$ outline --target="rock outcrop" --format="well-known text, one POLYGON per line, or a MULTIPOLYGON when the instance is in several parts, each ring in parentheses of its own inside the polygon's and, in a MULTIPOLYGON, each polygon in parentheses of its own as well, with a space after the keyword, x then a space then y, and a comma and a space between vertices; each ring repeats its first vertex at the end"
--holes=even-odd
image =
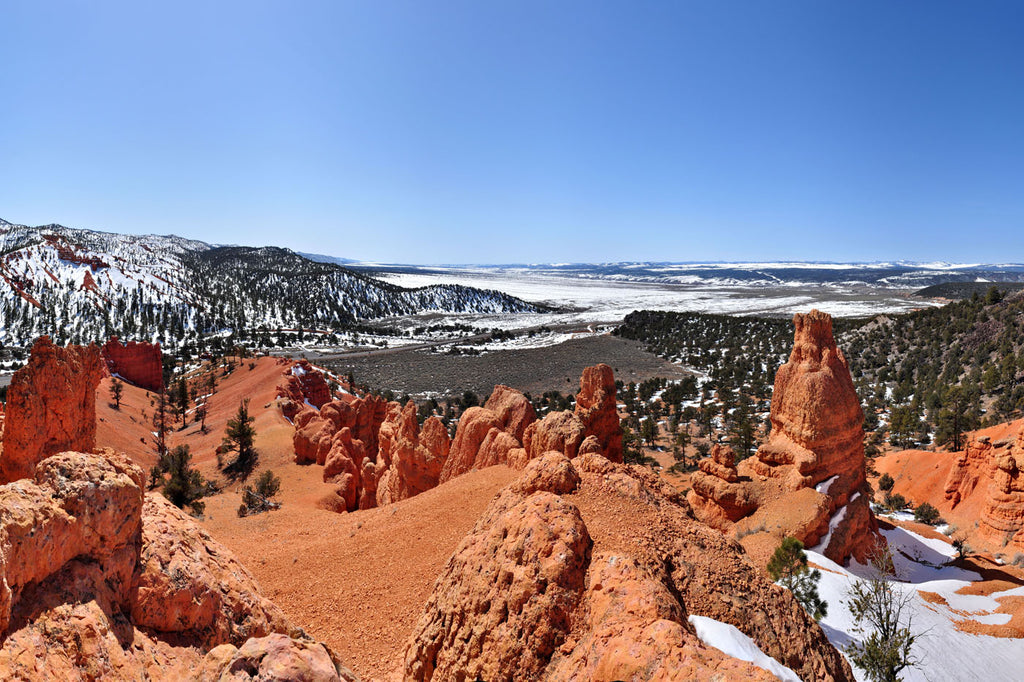
POLYGON ((501 464, 520 470, 530 461, 549 451, 558 451, 571 458, 580 453, 585 441, 589 441, 587 451, 600 453, 612 461, 622 462, 622 434, 616 404, 616 389, 613 373, 610 367, 604 364, 586 368, 583 373, 574 411, 551 412, 539 421, 530 403, 521 393, 505 386, 497 386, 483 407, 469 408, 461 417, 452 446, 450 455, 440 479, 441 483, 471 470, 501 464))
POLYGON ((161 347, 159 343, 138 342, 132 341, 122 344, 116 335, 110 338, 101 348, 101 354, 108 374, 120 376, 123 380, 149 391, 158 392, 163 389, 163 371, 161 347))
POLYGON ((95 345, 58 347, 48 337, 42 336, 33 345, 27 365, 14 373, 8 391, 2 453, 0 457, 0 482, 8 482, 32 476, 38 462, 50 455, 69 450, 91 451, 95 447, 96 427, 95 392, 101 377, 101 363, 99 350, 95 345))
MULTIPOLYGON (((531 460, 553 449, 571 458, 582 452, 599 453, 615 462, 622 460, 622 435, 616 407, 614 375, 606 364, 585 369, 575 411, 550 413, 539 422, 532 404, 522 393, 503 385, 497 386, 483 406, 470 407, 461 416, 454 438, 450 440, 443 424, 436 418, 427 419, 420 430, 414 404, 385 403, 382 398, 371 396, 316 405, 300 387, 293 367, 285 373, 290 380, 278 388, 282 413, 293 421, 295 431, 293 440, 296 462, 324 464, 324 480, 337 484, 337 497, 323 503, 330 508, 352 511, 392 503, 418 494, 472 470, 497 465, 521 469, 531 460)), ((311 376, 309 371, 302 370, 299 377, 311 376)))
POLYGON ((347 511, 370 508, 406 499, 436 486, 449 453, 450 441, 447 431, 441 421, 432 417, 419 427, 415 403, 409 402, 404 408, 397 402, 388 403, 378 396, 370 395, 350 401, 334 401, 326 403, 318 410, 307 405, 295 415, 293 441, 296 463, 316 463, 324 466, 323 479, 336 485, 337 498, 328 506, 347 511))
POLYGON ((1004 450, 991 452, 991 478, 978 530, 980 536, 992 545, 1000 544, 1018 550, 1024 550, 1024 477, 1021 472, 1024 468, 1024 429, 1013 444, 1004 450))
POLYGON ((331 400, 330 389, 323 373, 314 368, 307 360, 303 359, 288 367, 283 373, 283 379, 277 388, 277 397, 284 400, 282 410, 286 417, 292 420, 304 405, 311 405, 318 410, 331 400))
POLYGON ((693 477, 689 501, 699 519, 721 530, 743 534, 745 546, 771 552, 782 536, 791 535, 840 563, 854 557, 863 562, 877 543, 882 542, 868 504, 861 409, 845 358, 834 342, 831 317, 816 310, 794 316, 795 336, 791 358, 777 372, 770 413, 772 428, 768 441, 759 448, 756 456, 732 468, 729 456, 720 449, 710 462, 701 462, 693 477))
POLYGON ((375 498, 378 506, 406 499, 437 486, 444 465, 449 455, 450 441, 447 430, 438 418, 431 416, 424 423, 421 430, 418 425, 416 404, 409 400, 393 422, 385 421, 381 428, 378 466, 384 469, 377 482, 375 498), (392 423, 396 426, 385 443, 385 430, 392 423))
POLYGON ((499 494, 453 554, 435 586, 405 651, 403 675, 408 680, 639 680, 676 679, 770 680, 771 673, 730 657, 701 641, 689 621, 691 615, 703 616, 736 626, 764 652, 806 680, 854 680, 850 667, 789 592, 771 583, 745 556, 740 545, 693 519, 685 502, 653 473, 611 462, 599 454, 584 454, 571 461, 562 453, 552 451, 530 461, 522 475, 499 494))
POLYGON ((576 398, 575 415, 583 425, 585 433, 596 438, 603 455, 612 462, 623 462, 622 437, 623 433, 617 411, 615 378, 612 368, 604 363, 585 369, 581 377, 581 386, 576 398))
MULTIPOLYGON (((249 638, 275 635, 275 660, 286 661, 287 653, 316 649, 277 607, 262 597, 252 577, 227 550, 216 543, 188 517, 157 494, 143 496, 143 471, 121 455, 63 452, 39 462, 32 479, 21 479, 0 488, 0 678, 16 680, 56 679, 153 680, 193 679, 200 659, 208 648, 221 644, 258 650, 268 648, 259 642, 249 644, 249 638)), ((289 666, 275 668, 286 673, 273 679, 342 679, 337 665, 332 678, 322 664, 314 669, 326 674, 312 677, 291 674, 289 666)))
POLYGON ((196 676, 197 682, 260 682, 267 681, 320 682, 358 682, 356 676, 333 658, 330 651, 323 644, 306 640, 296 640, 280 634, 273 634, 265 637, 247 640, 240 648, 227 644, 216 647, 206 655, 196 676))

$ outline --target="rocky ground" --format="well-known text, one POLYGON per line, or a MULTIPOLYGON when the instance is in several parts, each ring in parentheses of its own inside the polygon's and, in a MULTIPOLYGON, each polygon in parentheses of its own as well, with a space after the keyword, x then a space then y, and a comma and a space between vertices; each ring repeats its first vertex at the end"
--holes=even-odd
POLYGON ((503 384, 537 396, 551 389, 573 394, 577 389, 579 376, 585 367, 601 363, 611 365, 618 380, 638 382, 655 376, 677 378, 686 374, 680 367, 643 350, 639 343, 609 335, 586 337, 547 347, 504 351, 472 356, 397 349, 368 356, 337 359, 322 363, 341 376, 352 370, 357 384, 365 384, 375 389, 392 391, 398 395, 460 395, 468 389, 482 396, 488 395, 495 385, 503 384))

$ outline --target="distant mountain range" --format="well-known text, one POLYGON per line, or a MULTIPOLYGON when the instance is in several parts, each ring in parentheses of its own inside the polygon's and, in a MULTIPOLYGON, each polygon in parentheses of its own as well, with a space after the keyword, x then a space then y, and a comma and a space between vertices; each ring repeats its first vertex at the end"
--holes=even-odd
POLYGON ((207 335, 242 330, 254 331, 287 328, 334 330, 350 327, 363 320, 430 311, 488 313, 536 312, 544 308, 499 292, 456 285, 437 285, 411 289, 390 284, 332 262, 317 262, 284 248, 219 246, 173 236, 115 234, 51 225, 32 227, 0 221, 0 344, 22 346, 41 334, 49 334, 61 342, 89 342, 117 334, 124 337, 154 339, 170 345, 207 335))
POLYGON ((948 282, 1024 282, 1024 264, 960 264, 939 262, 923 263, 897 261, 870 263, 833 263, 829 262, 705 263, 631 262, 588 264, 538 264, 418 266, 349 262, 350 268, 369 274, 425 274, 450 275, 462 272, 473 272, 512 277, 525 275, 636 282, 725 286, 789 286, 813 284, 831 284, 854 285, 910 290, 948 282))

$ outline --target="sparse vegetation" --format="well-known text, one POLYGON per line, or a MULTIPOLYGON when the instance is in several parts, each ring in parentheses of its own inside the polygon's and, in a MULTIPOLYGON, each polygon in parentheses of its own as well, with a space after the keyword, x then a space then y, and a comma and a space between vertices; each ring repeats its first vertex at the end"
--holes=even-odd
POLYGON ((156 482, 162 481, 162 493, 171 503, 180 508, 189 507, 194 515, 202 515, 206 506, 201 500, 206 494, 207 486, 200 473, 191 466, 191 452, 188 445, 179 445, 165 454, 151 472, 151 477, 156 482))
POLYGON ((113 403, 114 409, 119 410, 123 393, 123 383, 114 377, 111 381, 109 392, 113 403))
POLYGON ((895 571, 891 551, 887 546, 877 545, 874 550, 871 560, 873 574, 870 578, 854 580, 847 593, 847 604, 854 619, 853 631, 863 636, 863 640, 850 642, 844 650, 852 663, 863 670, 869 679, 875 682, 895 682, 901 679, 900 674, 904 669, 918 665, 913 653, 913 646, 918 636, 913 630, 912 603, 915 591, 901 589, 895 581, 895 571))
POLYGON ((279 508, 281 504, 273 500, 280 489, 280 479, 270 470, 264 470, 254 483, 244 487, 242 493, 242 503, 238 510, 238 516, 242 517, 279 508))
POLYGON ((244 399, 240 404, 234 417, 228 420, 222 445, 224 452, 237 452, 235 459, 225 464, 221 458, 218 462, 227 473, 246 477, 255 464, 256 452, 254 447, 256 432, 253 426, 254 418, 248 412, 249 399, 244 399))
POLYGON ((818 594, 818 584, 822 575, 818 569, 810 569, 803 544, 794 537, 785 537, 767 565, 768 572, 774 581, 792 592, 794 597, 815 620, 819 620, 827 615, 828 604, 818 594))
POLYGON ((916 521, 930 525, 935 525, 942 522, 937 508, 927 502, 923 502, 914 510, 914 516, 916 521))

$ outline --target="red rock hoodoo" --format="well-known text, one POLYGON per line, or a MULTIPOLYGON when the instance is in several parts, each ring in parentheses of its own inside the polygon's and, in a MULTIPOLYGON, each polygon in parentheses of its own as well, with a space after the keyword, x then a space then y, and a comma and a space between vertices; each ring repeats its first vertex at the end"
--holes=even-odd
POLYGON ((754 457, 733 467, 730 454, 718 449, 711 462, 703 462, 693 476, 689 502, 700 519, 718 529, 744 534, 744 545, 756 553, 771 552, 782 536, 791 535, 840 563, 852 556, 863 562, 880 538, 867 496, 861 408, 845 358, 834 342, 831 317, 816 310, 794 316, 795 342, 789 361, 778 370, 771 402, 771 435, 754 457), (748 533, 763 526, 765 531, 748 533))
MULTIPOLYGON (((286 374, 290 381, 278 388, 283 414, 293 419, 296 462, 324 464, 324 480, 336 483, 339 500, 335 506, 351 511, 387 504, 411 497, 474 469, 503 464, 518 470, 547 451, 556 450, 571 458, 582 452, 600 453, 613 461, 622 461, 622 435, 616 407, 616 389, 612 369, 605 364, 584 369, 575 411, 551 413, 539 422, 531 402, 520 392, 499 384, 482 407, 471 407, 462 414, 453 440, 437 418, 428 418, 420 430, 414 404, 385 403, 380 397, 371 396, 323 403, 319 410, 296 380, 293 367, 286 374)), ((312 372, 305 370, 298 376, 309 376, 312 372)))
POLYGON ((119 376, 130 383, 150 391, 157 392, 163 389, 162 358, 160 344, 130 341, 123 345, 115 335, 102 346, 101 352, 108 374, 119 376))
POLYGON ((96 425, 95 392, 101 377, 100 353, 96 345, 57 347, 44 335, 33 344, 27 365, 14 374, 8 391, 2 453, 0 457, 0 483, 33 476, 37 463, 50 455, 67 450, 91 451, 95 446, 96 425))

